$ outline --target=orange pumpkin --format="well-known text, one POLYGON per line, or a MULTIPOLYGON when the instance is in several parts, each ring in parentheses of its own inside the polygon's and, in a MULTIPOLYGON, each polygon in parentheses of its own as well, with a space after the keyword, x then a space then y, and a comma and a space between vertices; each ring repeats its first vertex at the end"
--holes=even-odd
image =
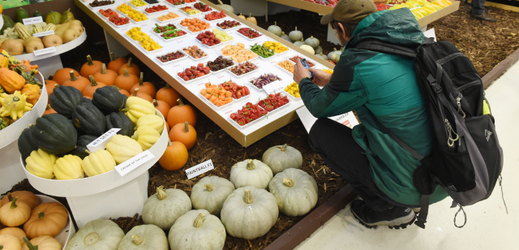
POLYGON ((102 87, 106 86, 106 84, 102 82, 97 82, 92 75, 89 76, 90 82, 84 89, 82 93, 83 93, 83 96, 91 98, 93 98, 93 95, 97 89, 102 87))
POLYGON ((70 73, 72 70, 74 74, 77 78, 78 77, 80 76, 79 72, 71 68, 63 68, 56 71, 52 78, 52 80, 56 82, 60 85, 61 85, 66 81, 72 78, 70 73))
POLYGON ((26 236, 25 232, 20 228, 18 227, 7 227, 0 230, 0 235, 11 235, 17 238, 20 244, 20 247, 23 243, 24 245, 22 238, 26 236))
POLYGON ((3 205, 0 209, 0 223, 6 226, 14 227, 19 226, 25 223, 30 217, 31 209, 27 204, 21 201, 16 201, 19 199, 15 197, 12 201, 3 205))
POLYGON ((51 104, 47 104, 47 106, 43 114, 44 115, 49 114, 53 114, 58 112, 54 110, 50 105, 51 104))
POLYGON ((90 84, 90 82, 88 78, 80 76, 78 77, 76 77, 74 72, 72 71, 69 72, 70 76, 70 79, 62 83, 63 86, 71 86, 77 89, 82 93, 86 86, 90 84))
POLYGON ((94 60, 93 61, 90 55, 87 55, 87 62, 83 64, 80 70, 80 75, 88 79, 89 75, 93 75, 98 72, 101 71, 102 64, 104 64, 100 61, 94 60))
POLYGON ((54 88, 60 85, 55 81, 51 80, 45 80, 45 85, 47 94, 49 97, 51 93, 53 93, 54 88))
POLYGON ((172 88, 168 83, 166 86, 159 89, 156 94, 155 99, 159 100, 166 102, 170 107, 172 107, 179 104, 177 100, 181 97, 179 93, 172 88))
POLYGON ((179 141, 183 143, 189 151, 195 144, 197 139, 197 133, 193 126, 192 126, 186 121, 184 124, 180 123, 175 124, 171 129, 169 133, 169 137, 171 141, 179 141))
POLYGON ((167 118, 166 119, 172 129, 175 124, 180 123, 189 122, 193 127, 196 126, 197 117, 196 114, 195 110, 192 106, 188 105, 185 105, 180 98, 177 100, 179 103, 179 105, 173 106, 168 112, 167 118))
POLYGON ((132 87, 139 82, 139 78, 138 76, 133 74, 129 74, 125 69, 122 75, 121 73, 115 80, 115 85, 121 89, 124 89, 129 92, 132 92, 132 87))
POLYGON ((137 76, 139 75, 140 71, 139 67, 136 64, 132 63, 132 58, 130 57, 127 63, 122 65, 120 69, 118 71, 119 75, 124 74, 124 70, 126 70, 129 74, 133 74, 137 76))
POLYGON ((153 99, 152 103, 158 111, 162 114, 164 118, 168 116, 167 115, 171 107, 165 102, 160 100, 153 99))
POLYGON ((110 52, 110 56, 111 60, 108 64, 108 69, 118 72, 121 67, 125 64, 127 64, 128 60, 127 59, 123 57, 115 58, 115 54, 112 52, 110 52))
POLYGON ((102 82, 109 86, 110 86, 115 84, 115 79, 118 77, 118 73, 115 71, 108 69, 106 69, 106 64, 103 63, 102 66, 101 71, 98 72, 93 75, 94 79, 98 82, 102 82))
POLYGON ((13 191, 15 192, 10 192, 5 196, 3 198, 0 202, 1 206, 11 201, 15 198, 18 198, 18 201, 21 201, 27 204, 32 209, 40 204, 40 201, 38 197, 33 193, 29 191, 13 191))
POLYGON ((57 202, 46 202, 48 203, 43 203, 33 209, 31 213, 30 217, 24 225, 24 230, 30 239, 40 236, 47 235, 54 237, 60 233, 62 229, 66 226, 68 219, 68 211, 64 206, 57 202))
POLYGON ((149 95, 153 98, 155 98, 156 93, 156 89, 154 85, 150 82, 144 82, 143 79, 143 72, 140 72, 139 83, 136 84, 131 88, 133 92, 134 90, 138 88, 141 93, 145 93, 149 95))
POLYGON ((46 235, 42 236, 40 236, 32 239, 29 241, 26 236, 23 239, 24 243, 25 243, 22 249, 23 250, 31 250, 35 249, 44 250, 60 250, 63 248, 62 247, 58 240, 57 240, 50 236, 46 235))
POLYGON ((145 93, 140 92, 140 89, 138 88, 136 88, 133 92, 132 96, 136 96, 146 100, 150 102, 152 102, 153 98, 149 95, 145 93))
POLYGON ((176 141, 173 142, 169 141, 167 147, 165 151, 159 160, 159 164, 165 169, 170 171, 174 171, 184 167, 188 160, 188 151, 184 144, 180 142, 176 141))
POLYGON ((0 249, 11 250, 22 250, 20 242, 15 236, 8 234, 3 234, 5 235, 0 235, 0 249))

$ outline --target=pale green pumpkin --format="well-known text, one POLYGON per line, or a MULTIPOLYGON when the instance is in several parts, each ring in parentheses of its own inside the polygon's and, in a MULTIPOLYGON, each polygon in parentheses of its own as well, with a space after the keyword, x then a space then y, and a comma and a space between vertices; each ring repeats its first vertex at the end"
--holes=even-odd
POLYGON ((68 243, 66 250, 112 250, 116 249, 124 236, 123 230, 114 222, 110 220, 104 219, 97 219, 89 222, 79 229, 78 231, 68 243))
POLYGON ((289 168, 275 175, 269 184, 269 190, 276 198, 279 210, 283 213, 289 216, 300 216, 309 212, 316 204, 318 200, 318 187, 314 178, 304 171, 296 168, 289 168))
POLYGON ((219 215, 221 209, 228 195, 232 193, 235 189, 234 185, 228 180, 224 178, 216 176, 207 176, 202 178, 199 182, 192 187, 191 196, 192 205, 196 209, 206 209, 210 213, 215 215, 219 215))
POLYGON ((157 192, 148 198, 143 206, 142 215, 143 222, 147 224, 154 224, 164 230, 168 230, 181 215, 190 210, 191 210, 192 206, 190 198, 183 190, 171 188, 166 189, 162 186, 157 188, 157 192))
POLYGON ((162 229, 155 225, 151 224, 146 224, 133 227, 122 239, 118 246, 117 250, 145 250, 149 249, 158 250, 169 250, 168 241, 165 233, 162 229))
POLYGON ((224 226, 218 217, 209 214, 208 210, 200 209, 198 210, 191 210, 179 217, 169 231, 168 239, 170 244, 171 250, 221 250, 224 246, 226 238, 226 231, 224 226))
POLYGON ((272 178, 273 174, 271 168, 267 165, 261 161, 254 159, 248 159, 243 161, 239 162, 232 166, 230 176, 230 180, 236 188, 247 186, 252 186, 265 189, 272 178))

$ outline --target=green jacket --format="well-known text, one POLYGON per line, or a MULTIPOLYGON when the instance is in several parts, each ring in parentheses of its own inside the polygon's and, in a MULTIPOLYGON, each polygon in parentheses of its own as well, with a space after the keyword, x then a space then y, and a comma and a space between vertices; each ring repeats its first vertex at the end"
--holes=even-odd
MULTIPOLYGON (((380 121, 402 140, 423 155, 429 154, 432 144, 433 134, 421 94, 417 84, 412 59, 367 50, 351 48, 362 39, 374 38, 396 44, 417 48, 424 41, 424 36, 411 12, 407 8, 398 10, 377 12, 363 19, 354 31, 352 37, 345 46, 329 83, 321 89, 306 78, 301 81, 299 86, 302 99, 309 111, 316 117, 329 117, 355 110, 361 123, 353 128, 353 136, 358 144, 365 150, 371 165, 372 174, 377 187, 390 198, 402 204, 419 205, 419 194, 413 184, 412 175, 414 171, 421 164, 411 154, 401 147, 378 125, 380 121)), ((439 185, 431 197, 431 204, 441 200, 448 195, 439 185)))

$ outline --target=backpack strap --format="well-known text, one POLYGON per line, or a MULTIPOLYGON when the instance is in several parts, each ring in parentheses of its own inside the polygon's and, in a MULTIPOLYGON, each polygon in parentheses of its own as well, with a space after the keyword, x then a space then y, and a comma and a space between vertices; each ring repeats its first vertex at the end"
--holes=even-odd
MULTIPOLYGON (((374 38, 370 38, 366 39, 363 39, 353 46, 354 48, 370 50, 384 53, 403 56, 413 58, 415 58, 418 50, 412 49, 401 45, 397 45, 387 42, 382 41, 374 38)), ((426 37, 424 41, 421 46, 425 44, 430 44, 434 43, 434 38, 426 37)))

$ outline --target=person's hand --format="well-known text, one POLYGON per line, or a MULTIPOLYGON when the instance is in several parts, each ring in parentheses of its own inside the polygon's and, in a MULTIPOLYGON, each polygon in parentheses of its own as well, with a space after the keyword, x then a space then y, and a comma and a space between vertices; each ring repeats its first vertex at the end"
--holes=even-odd
POLYGON ((308 70, 312 72, 314 77, 313 82, 319 86, 322 87, 326 85, 330 80, 332 75, 324 71, 323 70, 310 68, 310 69, 308 70))
POLYGON ((294 82, 295 81, 298 85, 302 79, 306 77, 310 78, 310 75, 309 70, 304 67, 301 63, 299 57, 297 60, 296 58, 296 63, 294 67, 293 78, 294 82))

